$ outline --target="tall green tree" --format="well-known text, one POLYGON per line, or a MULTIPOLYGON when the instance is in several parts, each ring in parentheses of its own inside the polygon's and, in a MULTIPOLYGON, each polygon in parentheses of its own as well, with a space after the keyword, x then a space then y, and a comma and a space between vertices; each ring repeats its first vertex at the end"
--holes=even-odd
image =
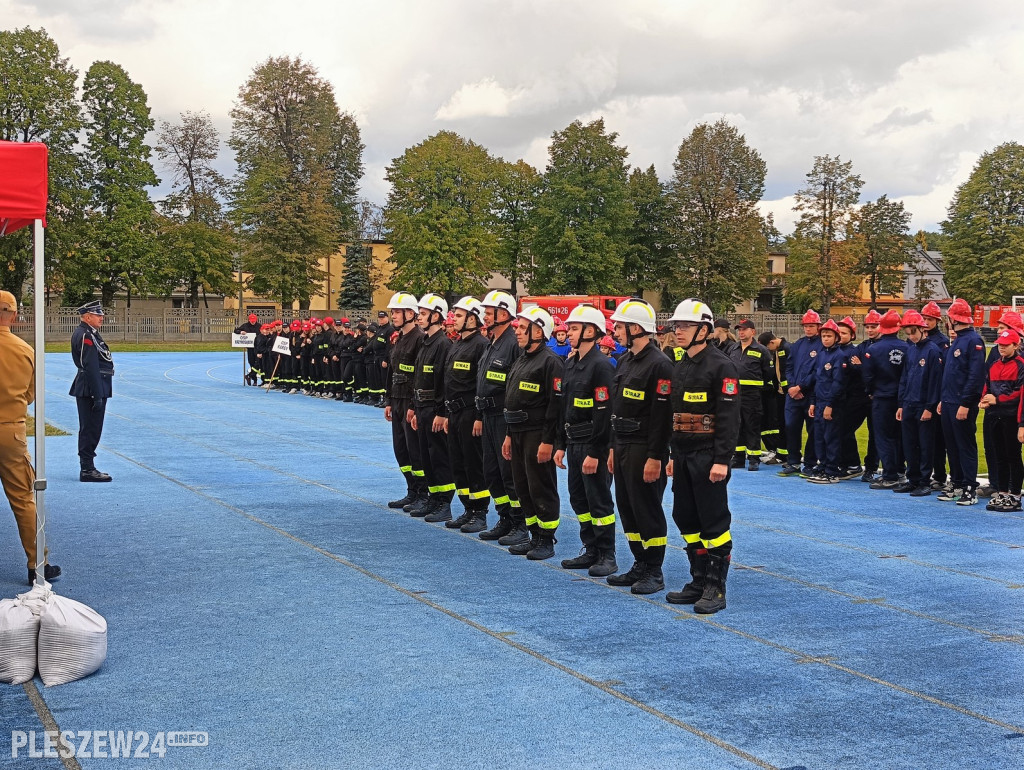
POLYGON ((307 309, 312 295, 319 291, 325 277, 319 261, 334 253, 344 239, 352 237, 356 224, 357 185, 363 171, 361 138, 354 118, 338 109, 332 86, 310 65, 299 58, 271 57, 255 68, 252 76, 243 84, 232 112, 233 126, 228 145, 234 150, 238 172, 233 188, 233 219, 240 230, 246 269, 251 273, 250 288, 258 294, 276 297, 287 307, 295 301, 307 309))
POLYGON ((905 283, 905 267, 912 242, 909 233, 910 214, 901 201, 889 200, 885 194, 875 201, 864 204, 853 219, 854 231, 858 241, 860 261, 857 272, 868 280, 871 306, 876 306, 878 294, 895 294, 902 291, 905 283))
POLYGON ((618 133, 606 131, 603 118, 586 124, 576 120, 563 130, 554 132, 547 165, 534 212, 535 236, 533 242, 535 265, 529 291, 536 293, 607 293, 617 291, 622 283, 623 262, 629 245, 629 231, 634 215, 629 196, 627 149, 616 144, 618 133))
POLYGON ((764 223, 756 207, 763 194, 767 166, 758 152, 749 146, 739 130, 722 119, 715 123, 697 125, 678 150, 668 196, 676 257, 669 275, 676 295, 698 297, 710 305, 715 312, 728 312, 738 303, 756 296, 763 283, 766 270, 767 244, 763 233, 764 223))
POLYGON ((342 287, 337 300, 337 307, 343 309, 366 310, 372 309, 373 285, 371 281, 372 252, 370 247, 364 243, 356 243, 346 246, 345 251, 345 262, 342 274, 342 287))
MULTIPOLYGON (((0 140, 21 142, 41 142, 48 145, 48 173, 49 191, 47 217, 46 254, 48 273, 76 255, 86 197, 82 163, 76 151, 82 120, 76 85, 78 73, 60 53, 57 45, 44 29, 25 28, 13 30, 0 30, 0 140)), ((32 271, 31 231, 25 230, 0 239, 0 287, 13 293, 20 302, 24 283, 32 271)))
POLYGON ((1024 294, 1024 145, 1009 141, 982 155, 967 181, 959 187, 948 209, 948 219, 942 223, 942 231, 948 238, 944 259, 947 286, 954 295, 963 296, 973 303, 1008 303, 1013 294, 1024 294))
POLYGON ((532 251, 531 246, 534 235, 532 217, 540 182, 540 176, 536 170, 523 160, 511 163, 498 160, 495 194, 495 216, 498 239, 495 263, 496 271, 509 280, 512 294, 518 296, 520 283, 529 280, 532 267, 532 251))
POLYGON ((666 275, 672 263, 673 241, 669 228, 670 220, 670 210, 663 186, 658 178, 655 168, 652 164, 647 170, 634 169, 629 176, 629 197, 633 212, 633 219, 628 232, 628 247, 624 256, 622 274, 626 289, 636 296, 641 296, 646 289, 657 290, 663 294, 668 285, 666 275))
POLYGON ((391 185, 385 217, 393 250, 394 271, 390 284, 391 288, 420 294, 429 291, 451 296, 480 293, 494 265, 498 241, 494 221, 496 164, 485 148, 450 131, 441 131, 407 150, 388 166, 387 178, 391 185))
POLYGON ((81 299, 99 288, 104 305, 112 303, 115 291, 127 291, 129 307, 132 295, 150 291, 158 280, 155 261, 157 228, 154 208, 146 188, 160 183, 150 161, 151 149, 144 139, 154 127, 145 92, 140 84, 134 82, 122 67, 110 61, 97 61, 88 69, 83 82, 83 103, 86 115, 85 134, 85 158, 90 196, 81 251, 73 262, 63 266, 67 282, 65 298, 81 299))
POLYGON ((165 294, 182 285, 187 289, 187 307, 198 307, 200 288, 205 299, 206 292, 229 293, 234 289, 233 273, 235 249, 234 239, 223 215, 221 200, 226 194, 226 181, 213 165, 218 155, 220 139, 209 115, 205 113, 183 112, 178 122, 161 121, 155 152, 172 179, 171 193, 159 204, 164 217, 160 226, 165 294))
POLYGON ((863 183, 859 175, 852 173, 852 162, 827 156, 816 156, 812 169, 806 176, 806 185, 796 192, 795 210, 800 214, 793 236, 788 239, 789 257, 787 261, 787 305, 794 310, 812 306, 828 315, 834 302, 855 300, 861 279, 857 269, 860 256, 853 229, 853 219, 863 183))

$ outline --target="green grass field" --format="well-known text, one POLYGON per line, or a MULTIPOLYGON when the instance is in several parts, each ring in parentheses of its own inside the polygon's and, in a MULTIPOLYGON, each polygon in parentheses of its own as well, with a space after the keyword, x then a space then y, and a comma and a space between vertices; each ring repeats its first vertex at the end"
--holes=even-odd
MULTIPOLYGON (((48 423, 46 424, 46 436, 66 436, 71 434, 48 423)), ((35 436, 35 421, 33 416, 29 415, 26 418, 26 427, 28 436, 35 436)))

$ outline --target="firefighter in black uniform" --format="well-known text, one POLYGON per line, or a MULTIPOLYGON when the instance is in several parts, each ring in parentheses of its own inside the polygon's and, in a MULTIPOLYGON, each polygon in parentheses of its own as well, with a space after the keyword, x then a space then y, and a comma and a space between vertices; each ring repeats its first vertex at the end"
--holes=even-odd
POLYGON ((444 332, 444 323, 448 310, 447 302, 437 294, 429 293, 420 298, 418 324, 425 334, 416 356, 413 384, 413 403, 407 417, 416 433, 428 489, 428 499, 409 511, 410 515, 423 518, 430 523, 448 521, 452 518, 450 504, 456 489, 453 478, 445 433, 444 370, 451 344, 444 332))
POLYGON ((478 300, 467 295, 453 306, 454 328, 459 336, 451 347, 445 366, 444 379, 447 443, 457 493, 465 509, 465 514, 445 523, 447 528, 458 528, 467 533, 478 533, 486 529, 486 519, 491 497, 484 475, 482 437, 473 430, 477 415, 475 403, 479 362, 490 344, 479 332, 483 324, 484 309, 478 300))
POLYGON ((353 400, 352 384, 349 379, 351 375, 352 347, 355 340, 352 330, 350 320, 344 316, 340 321, 342 335, 338 345, 338 352, 340 368, 340 391, 342 395, 341 401, 349 402, 353 400))
POLYGON ((253 351, 255 363, 250 370, 255 376, 252 384, 262 385, 269 376, 265 362, 269 359, 267 355, 272 338, 271 335, 272 324, 262 324, 260 328, 260 332, 257 336, 254 344, 253 351))
POLYGON ((582 550, 579 556, 560 562, 564 569, 587 569, 593 577, 607 577, 618 569, 615 559, 615 517, 607 459, 610 446, 610 405, 615 369, 610 359, 601 352, 596 343, 603 336, 606 319, 601 311, 589 304, 581 304, 572 310, 566 320, 571 351, 565 360, 561 384, 562 414, 557 424, 555 463, 560 468, 568 468, 568 487, 570 504, 579 522, 582 550))
POLYGON ((378 329, 375 350, 375 364, 378 374, 378 400, 376 406, 383 409, 386 405, 386 386, 388 362, 392 345, 392 338, 397 334, 397 330, 390 322, 389 314, 384 311, 378 311, 378 329))
POLYGON ((407 512, 427 501, 427 490, 416 432, 408 420, 408 414, 412 407, 412 386, 416 357, 424 335, 417 323, 419 311, 418 300, 412 294, 400 292, 393 295, 388 305, 393 325, 399 333, 391 352, 386 385, 388 403, 385 409, 385 419, 392 424, 393 445, 395 456, 407 485, 407 492, 405 497, 388 502, 388 508, 401 508, 407 512))
POLYGON ((507 385, 508 373, 522 351, 510 326, 514 318, 516 302, 510 294, 496 290, 488 293, 481 302, 484 308, 484 320, 489 333, 490 343, 479 363, 476 401, 477 421, 474 425, 474 434, 481 436, 483 441, 483 465, 485 478, 499 518, 496 526, 479 534, 485 540, 496 540, 500 545, 509 546, 529 541, 529 535, 516 491, 510 462, 503 455, 502 446, 508 431, 503 414, 507 385))
POLYGON ((381 375, 380 360, 382 352, 386 348, 386 344, 379 334, 380 329, 377 323, 371 321, 367 326, 367 335, 368 339, 364 354, 364 363, 366 368, 367 390, 367 404, 375 406, 379 403, 381 394, 381 375))
MULTIPOLYGON (((258 373, 255 347, 246 349, 246 354, 249 371, 245 374, 244 379, 245 384, 255 386, 258 382, 258 373)), ((235 327, 234 332, 235 334, 243 333, 256 336, 260 333, 261 327, 256 314, 250 312, 247 322, 235 327)))
POLYGON ((678 305, 671 319, 677 339, 687 353, 674 370, 671 388, 673 418, 669 475, 673 476, 673 518, 685 541, 692 579, 681 591, 671 592, 665 597, 671 604, 693 604, 696 612, 709 615, 726 607, 726 581, 732 547, 727 487, 741 419, 738 370, 732 360, 707 342, 714 321, 710 308, 699 300, 689 298, 678 305))
POLYGON ((743 468, 746 462, 748 471, 758 471, 760 463, 761 426, 763 415, 763 395, 766 389, 772 387, 773 375, 770 352, 755 339, 756 327, 753 321, 745 318, 735 326, 740 342, 728 352, 738 368, 740 379, 741 409, 741 425, 739 439, 732 467, 743 468))
POLYGON ((508 374, 504 413, 508 434, 502 446, 503 456, 511 462, 515 486, 530 535, 530 540, 510 547, 509 552, 516 555, 526 555, 531 561, 554 557, 555 534, 559 521, 560 506, 555 466, 552 459, 557 421, 560 411, 558 390, 562 373, 562 361, 546 344, 554 329, 554 323, 549 313, 538 306, 532 306, 517 314, 516 339, 523 353, 515 362, 508 374))
POLYGON ((655 311, 649 304, 637 299, 630 299, 620 304, 611 318, 617 341, 628 348, 616 367, 611 420, 613 442, 608 464, 614 475, 616 500, 622 527, 635 562, 628 572, 606 578, 610 585, 629 586, 634 594, 652 594, 664 589, 663 566, 667 542, 667 524, 662 503, 667 479, 665 471, 668 459, 672 409, 670 398, 673 363, 652 340, 650 336, 656 328, 655 311))
POLYGON ((77 371, 69 392, 76 399, 79 422, 78 453, 80 460, 80 482, 110 482, 112 477, 96 469, 94 463, 97 447, 101 437, 107 400, 112 396, 112 379, 114 371, 111 352, 99 333, 105 315, 100 301, 95 301, 78 308, 81 319, 79 326, 74 330, 71 341, 72 358, 77 371))

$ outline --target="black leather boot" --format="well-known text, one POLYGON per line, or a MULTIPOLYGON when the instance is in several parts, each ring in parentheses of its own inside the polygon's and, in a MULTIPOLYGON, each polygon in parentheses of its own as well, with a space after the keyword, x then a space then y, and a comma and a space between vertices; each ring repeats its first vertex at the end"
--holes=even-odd
POLYGON ((729 556, 709 554, 708 574, 703 595, 694 603, 694 612, 702 614, 713 614, 726 608, 726 581, 730 560, 729 556))
POLYGON ((708 567, 708 557, 706 549, 701 548, 687 547, 686 551, 690 566, 691 581, 685 585, 680 591, 669 592, 666 596, 666 601, 675 604, 692 604, 703 596, 708 567))

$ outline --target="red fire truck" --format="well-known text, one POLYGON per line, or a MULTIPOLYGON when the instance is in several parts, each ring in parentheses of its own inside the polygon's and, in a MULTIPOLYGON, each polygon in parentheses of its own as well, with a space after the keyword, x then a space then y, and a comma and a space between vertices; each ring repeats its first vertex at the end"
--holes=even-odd
POLYGON ((596 295, 546 295, 542 296, 526 296, 519 298, 518 307, 521 312, 525 307, 539 306, 547 310, 557 321, 565 321, 571 311, 580 304, 590 304, 603 312, 606 318, 610 318, 620 303, 626 300, 628 296, 596 295))

